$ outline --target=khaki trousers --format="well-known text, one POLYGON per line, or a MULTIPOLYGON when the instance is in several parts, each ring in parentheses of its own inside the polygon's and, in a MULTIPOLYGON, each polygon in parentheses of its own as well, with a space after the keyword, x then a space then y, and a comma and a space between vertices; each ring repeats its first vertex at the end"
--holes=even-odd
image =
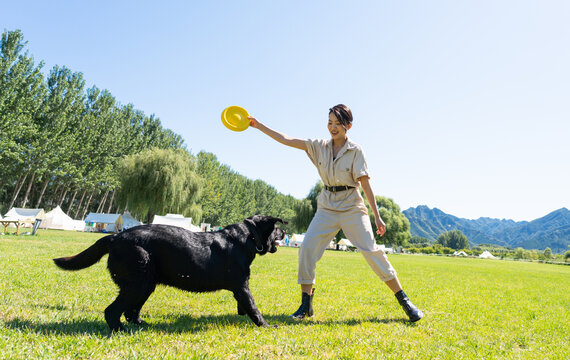
POLYGON ((348 211, 342 212, 319 208, 311 222, 305 236, 299 252, 298 284, 314 284, 316 263, 322 256, 326 248, 341 228, 347 237, 360 251, 372 269, 383 282, 396 278, 396 272, 388 260, 385 253, 375 242, 370 219, 367 210, 362 207, 356 206, 348 211))

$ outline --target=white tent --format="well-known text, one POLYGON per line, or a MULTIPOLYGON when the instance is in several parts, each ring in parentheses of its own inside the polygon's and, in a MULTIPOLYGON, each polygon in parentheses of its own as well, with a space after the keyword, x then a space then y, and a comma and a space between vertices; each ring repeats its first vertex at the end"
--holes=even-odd
POLYGON ((484 251, 480 256, 479 254, 479 258, 490 259, 497 259, 496 257, 492 255, 489 251, 484 251))
POLYGON ((85 223, 88 223, 88 226, 94 226, 96 232, 118 232, 122 230, 123 220, 120 214, 113 214, 93 213, 89 213, 84 220, 85 223))
POLYGON ((460 251, 455 251, 453 255, 454 256, 460 256, 467 257, 468 255, 462 250, 460 251))
MULTIPOLYGON (((21 226, 28 227, 32 227, 36 220, 37 219, 44 221, 45 217, 45 213, 43 209, 38 209, 16 208, 11 208, 4 216, 4 220, 15 220, 26 221, 27 223, 21 226)), ((13 224, 10 224, 9 227, 17 227, 13 224)))
POLYGON ((168 214, 164 216, 155 215, 153 219, 152 224, 160 224, 181 227, 188 230, 196 232, 200 232, 201 231, 200 227, 196 226, 192 224, 192 218, 186 218, 182 215, 174 214, 168 214))
POLYGON ((17 220, 34 222, 36 219, 40 219, 45 220, 45 213, 43 209, 38 209, 16 208, 12 208, 3 216, 8 220, 17 220))
POLYGON ((293 234, 289 242, 289 246, 292 247, 299 247, 302 245, 304 238, 305 235, 303 234, 293 234))
POLYGON ((58 206, 46 214, 45 215, 45 220, 40 224, 40 228, 53 229, 68 230, 72 230, 83 231, 85 226, 85 222, 80 220, 74 220, 70 217, 58 206))
POLYGON ((125 211, 122 216, 123 222, 123 230, 129 229, 129 228, 137 226, 142 225, 142 222, 139 221, 132 216, 129 211, 125 211))

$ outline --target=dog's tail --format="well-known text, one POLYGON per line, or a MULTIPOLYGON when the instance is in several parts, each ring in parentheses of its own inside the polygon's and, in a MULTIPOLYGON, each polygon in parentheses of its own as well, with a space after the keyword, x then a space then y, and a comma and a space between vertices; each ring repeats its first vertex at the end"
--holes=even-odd
POLYGON ((100 239, 94 244, 82 252, 76 255, 68 257, 57 258, 53 260, 57 266, 65 270, 78 270, 86 268, 93 265, 99 261, 103 256, 109 252, 109 244, 113 236, 113 234, 100 239))

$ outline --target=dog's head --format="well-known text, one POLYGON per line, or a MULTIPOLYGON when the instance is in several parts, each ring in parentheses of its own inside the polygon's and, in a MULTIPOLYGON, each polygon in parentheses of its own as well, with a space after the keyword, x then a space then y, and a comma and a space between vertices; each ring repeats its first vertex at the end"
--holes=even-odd
POLYGON ((256 215, 243 220, 244 221, 255 241, 257 254, 263 255, 268 252, 273 253, 277 251, 276 241, 280 241, 285 237, 285 231, 277 227, 277 223, 288 224, 281 219, 270 216, 256 215))

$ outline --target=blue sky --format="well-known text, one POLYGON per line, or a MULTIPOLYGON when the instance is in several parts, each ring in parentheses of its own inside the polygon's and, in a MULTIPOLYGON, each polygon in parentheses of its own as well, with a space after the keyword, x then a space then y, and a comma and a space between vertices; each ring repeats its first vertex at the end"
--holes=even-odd
POLYGON ((403 209, 422 204, 465 218, 489 217, 531 221, 561 207, 570 207, 570 2, 564 1, 229 1, 96 1, 5 1, 0 12, 1 30, 21 29, 36 61, 44 60, 46 73, 56 64, 83 73, 88 85, 107 89, 123 104, 131 103, 149 115, 155 113, 166 127, 182 135, 192 154, 204 150, 216 154, 219 160, 250 179, 262 179, 282 192, 302 199, 319 178, 316 170, 302 151, 282 146, 252 128, 238 134, 225 129, 220 120, 221 111, 228 105, 241 105, 267 126, 298 138, 328 138, 326 127, 328 108, 341 102, 351 107, 355 120, 349 136, 365 149, 375 194, 393 198, 403 209))

